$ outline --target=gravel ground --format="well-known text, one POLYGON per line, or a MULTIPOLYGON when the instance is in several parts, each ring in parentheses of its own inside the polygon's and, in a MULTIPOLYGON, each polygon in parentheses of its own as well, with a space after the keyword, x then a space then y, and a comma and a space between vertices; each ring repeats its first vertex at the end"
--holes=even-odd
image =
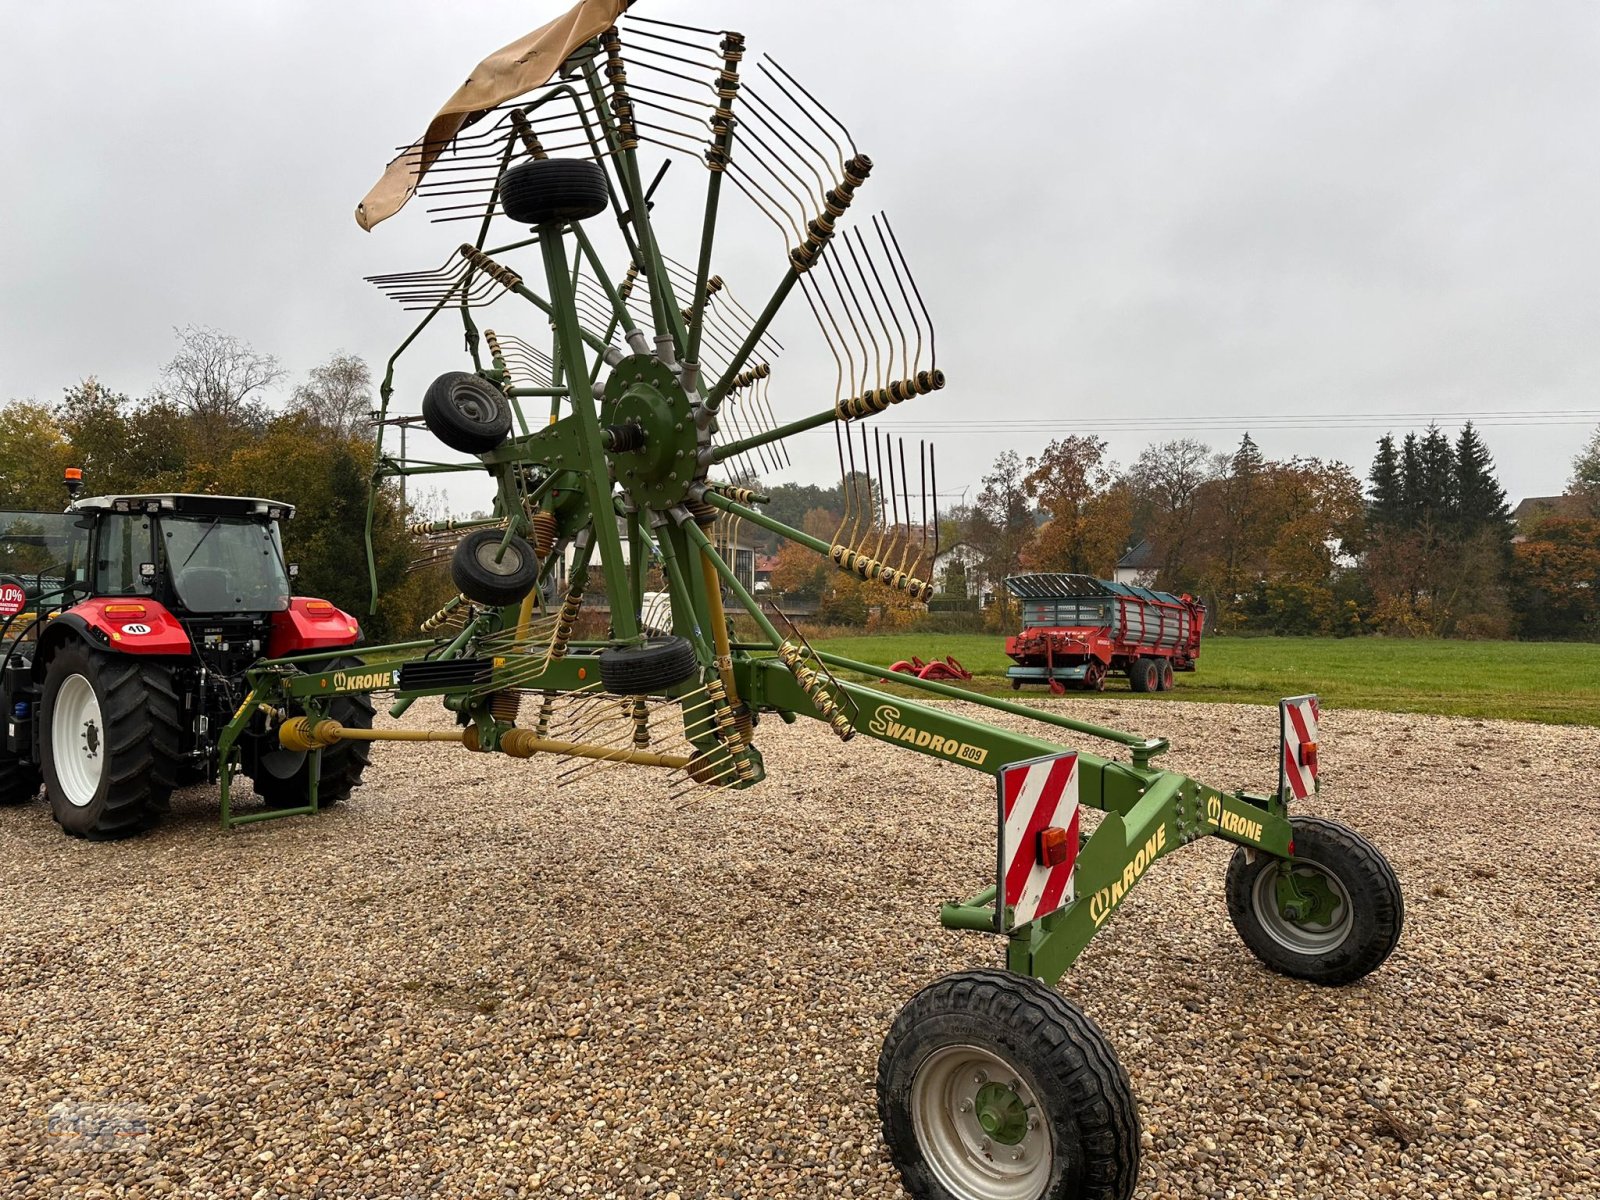
MULTIPOLYGON (((860 739, 845 747, 818 725, 761 728, 771 779, 757 789, 674 803, 648 773, 619 767, 552 791, 550 768, 417 745, 383 746, 353 803, 327 814, 222 834, 213 790, 181 793, 161 830, 132 844, 92 845, 60 836, 42 805, 0 812, 0 1193, 7 1197, 732 1197, 899 1197, 876 1127, 872 1074, 882 1035, 908 995, 939 973, 996 962, 998 942, 937 928, 936 902, 981 887, 992 868, 991 790, 982 776, 860 739), (67 1151, 46 1135, 47 1112, 64 1102, 127 1106, 151 1131, 118 1152, 67 1151)), ((1596 730, 1360 712, 1329 712, 1323 737, 1324 793, 1305 809, 1351 821, 1387 851, 1407 889, 1406 935, 1387 967, 1358 986, 1330 993, 1266 973, 1239 944, 1221 903, 1226 847, 1198 846, 1159 863, 1061 986, 1102 1025, 1131 1073, 1147 1134, 1139 1197, 1600 1197, 1600 954, 1600 802, 1595 795, 1596 730)), ((1170 735, 1170 765, 1223 785, 1271 786, 1277 722, 1271 709, 1092 699, 1060 702, 1071 713, 1170 735)))

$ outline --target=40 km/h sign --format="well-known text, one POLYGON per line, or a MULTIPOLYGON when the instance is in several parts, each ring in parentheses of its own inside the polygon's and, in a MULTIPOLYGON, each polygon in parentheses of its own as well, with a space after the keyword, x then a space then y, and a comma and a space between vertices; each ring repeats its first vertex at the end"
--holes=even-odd
POLYGON ((8 618, 15 617, 23 611, 27 603, 26 592, 21 585, 13 581, 0 582, 0 617, 8 618))

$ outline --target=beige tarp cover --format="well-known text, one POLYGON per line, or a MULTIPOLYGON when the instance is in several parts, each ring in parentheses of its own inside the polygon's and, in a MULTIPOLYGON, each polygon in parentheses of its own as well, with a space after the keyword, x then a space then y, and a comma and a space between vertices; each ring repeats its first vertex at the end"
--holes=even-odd
POLYGON ((478 65, 432 120, 421 138, 390 162, 383 175, 355 210, 356 221, 367 231, 399 211, 413 195, 423 175, 472 115, 491 109, 548 82, 572 52, 613 25, 632 0, 581 0, 568 12, 489 56, 478 65))

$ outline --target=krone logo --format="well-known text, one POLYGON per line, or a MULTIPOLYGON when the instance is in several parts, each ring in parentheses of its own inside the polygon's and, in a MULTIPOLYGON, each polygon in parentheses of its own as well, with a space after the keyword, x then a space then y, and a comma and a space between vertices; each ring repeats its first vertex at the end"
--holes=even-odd
POLYGON ((340 690, 351 689, 356 690, 391 687, 398 684, 399 670, 358 673, 335 672, 332 678, 333 687, 340 690))

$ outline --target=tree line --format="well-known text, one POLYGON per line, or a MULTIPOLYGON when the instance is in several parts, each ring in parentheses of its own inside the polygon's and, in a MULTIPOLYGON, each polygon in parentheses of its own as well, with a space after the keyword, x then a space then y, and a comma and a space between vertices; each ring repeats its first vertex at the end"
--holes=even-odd
MULTIPOLYGON (((942 515, 940 543, 966 543, 960 557, 942 559, 937 607, 976 607, 979 594, 993 595, 988 624, 1005 629, 1018 618, 1001 581, 1024 572, 1076 572, 1109 579, 1125 555, 1137 564, 1139 583, 1204 599, 1215 629, 1292 635, 1589 638, 1600 632, 1600 431, 1577 458, 1567 493, 1521 523, 1514 521, 1483 437, 1469 422, 1453 439, 1439 429, 1380 439, 1365 481, 1344 463, 1312 457, 1266 458, 1248 433, 1232 451, 1219 452, 1192 438, 1150 444, 1125 469, 1111 461, 1105 440, 1086 434, 1052 441, 1037 457, 1003 452, 982 480, 975 501, 942 515)), ((782 548, 772 580, 775 589, 818 599, 823 620, 904 623, 910 619, 806 552, 782 548)), ((771 490, 773 516, 830 539, 848 506, 847 489, 784 484, 771 490)))
POLYGON ((359 357, 337 352, 290 388, 286 403, 273 404, 270 393, 288 378, 278 359, 227 333, 191 325, 176 331, 177 351, 161 369, 159 385, 147 395, 129 396, 91 377, 66 388, 56 403, 14 398, 0 410, 0 508, 58 511, 65 505, 62 471, 71 465, 83 469, 86 493, 191 492, 265 496, 295 505, 298 513, 282 529, 286 557, 299 565, 298 591, 324 597, 360 617, 368 642, 409 635, 440 600, 440 580, 407 573, 415 552, 397 487, 385 484, 375 498, 374 533, 380 596, 377 613, 370 614, 364 531, 375 450, 369 419, 374 393, 368 365, 359 357))

